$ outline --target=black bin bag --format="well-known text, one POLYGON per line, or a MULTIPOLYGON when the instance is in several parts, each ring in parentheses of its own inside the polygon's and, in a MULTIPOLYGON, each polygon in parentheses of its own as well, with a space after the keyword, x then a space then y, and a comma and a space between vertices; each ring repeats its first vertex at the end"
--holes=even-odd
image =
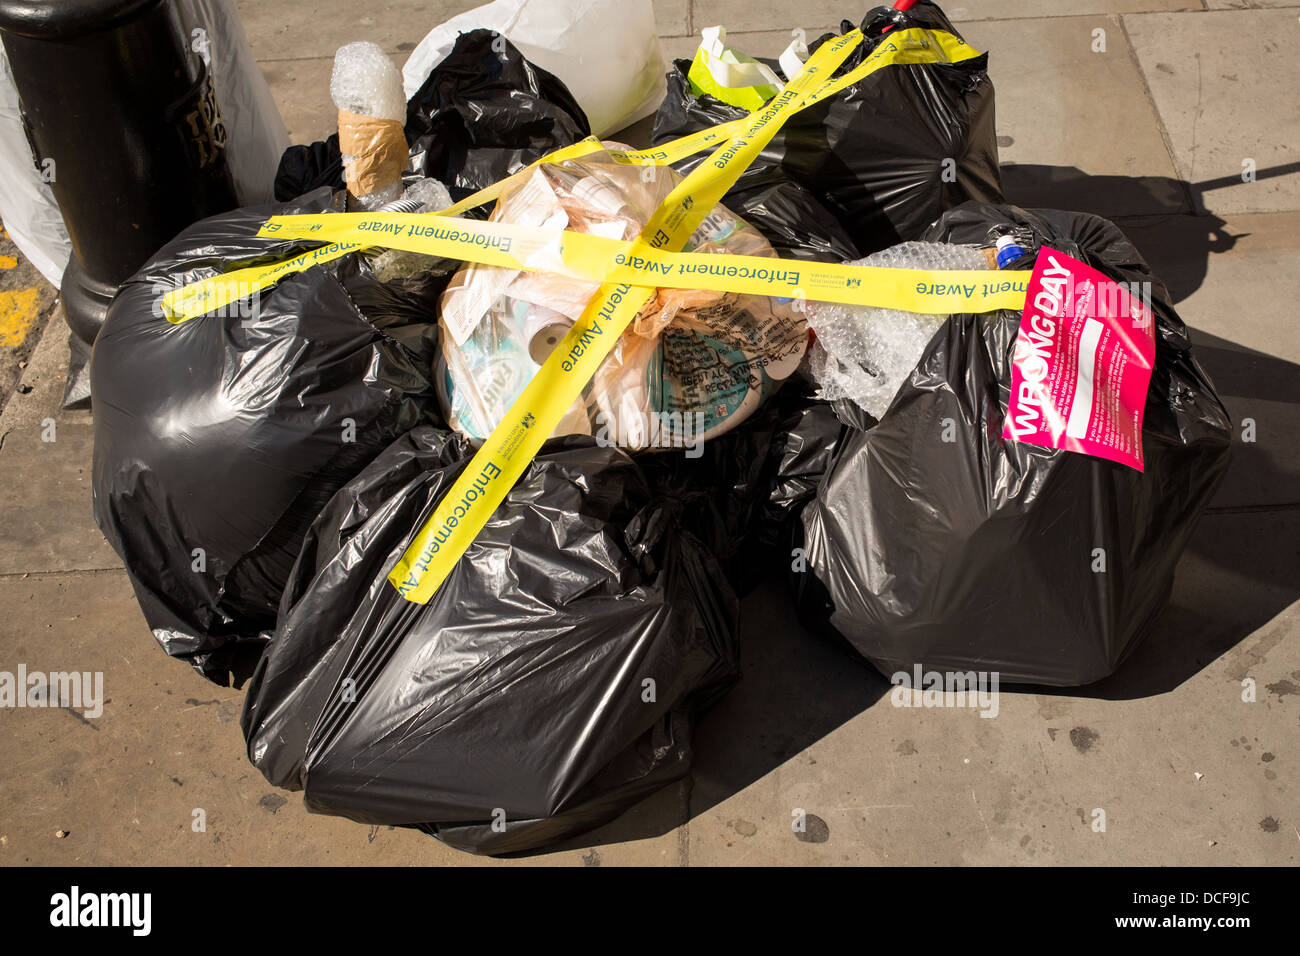
POLYGON ((790 562, 792 527, 803 506, 811 499, 829 463, 843 427, 829 405, 813 397, 813 386, 796 374, 751 417, 729 432, 700 443, 686 454, 640 453, 635 456, 656 492, 671 497, 680 509, 682 523, 705 545, 723 569, 732 587, 743 596, 790 562))
MULTIPOLYGON (((953 64, 888 65, 839 93, 794 114, 721 201, 760 230, 784 256, 841 261, 855 259, 919 235, 943 212, 967 200, 1002 202, 994 118, 994 93, 984 55, 953 64)), ((695 96, 687 77, 690 60, 676 60, 668 75, 667 94, 655 118, 653 142, 657 144, 747 115, 708 94, 695 96)), ((924 0, 906 12, 878 6, 866 15, 861 25, 865 38, 836 73, 840 75, 856 67, 894 31, 917 27, 959 34, 937 6, 924 0)), ((685 174, 708 158, 705 152, 675 164, 685 174)), ((829 33, 810 45, 811 52, 833 36, 829 33)), ((846 19, 840 34, 854 27, 846 19)))
POLYGON ((1157 349, 1142 422, 1144 473, 1110 460, 1002 439, 1019 312, 952 316, 940 327, 877 426, 851 430, 838 446, 829 473, 802 517, 809 571, 795 576, 805 621, 828 624, 888 676, 900 671, 997 671, 1002 681, 1068 686, 1088 684, 1111 674, 1151 628, 1170 593, 1178 558, 1228 464, 1231 426, 1227 413, 1191 350, 1187 333, 1163 285, 1116 226, 1093 215, 971 203, 946 214, 927 239, 989 246, 1000 235, 1014 234, 1027 253, 1014 267, 1028 269, 1041 244, 1086 262, 1116 282, 1151 283, 1157 349))
POLYGON ((245 208, 205 220, 186 229, 120 288, 96 343, 91 370, 95 401, 93 483, 96 521, 125 564, 148 625, 163 648, 221 684, 246 680, 263 643, 260 633, 273 627, 281 593, 309 524, 333 493, 400 434, 437 414, 430 369, 436 345, 436 301, 447 278, 424 274, 380 284, 356 254, 283 279, 273 287, 214 313, 174 324, 163 317, 158 298, 165 292, 233 268, 286 258, 312 245, 255 236, 269 215, 335 209, 343 198, 323 189, 292 205, 245 208))
POLYGON ((450 53, 434 69, 408 102, 405 128, 417 173, 440 179, 456 201, 503 179, 550 152, 592 135, 587 117, 564 83, 552 74, 528 61, 505 37, 488 30, 474 30, 460 35, 450 53))
POLYGON ((248 688, 242 723, 250 758, 273 785, 303 791, 307 809, 373 824, 415 826, 464 851, 497 854, 526 851, 596 826, 689 771, 694 716, 729 687, 737 673, 737 603, 708 553, 678 526, 672 502, 653 498, 640 468, 623 452, 585 437, 554 440, 546 445, 426 606, 409 603, 385 577, 473 453, 463 440, 437 428, 419 428, 399 439, 332 499, 311 529, 285 595, 277 630, 248 688))

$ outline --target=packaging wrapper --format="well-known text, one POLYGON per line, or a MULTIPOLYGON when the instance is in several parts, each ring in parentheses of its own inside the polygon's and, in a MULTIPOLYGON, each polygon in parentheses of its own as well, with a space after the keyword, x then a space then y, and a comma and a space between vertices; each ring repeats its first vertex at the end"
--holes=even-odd
MULTIPOLYGON (((807 345, 806 323, 789 300, 698 290, 658 289, 600 367, 582 398, 570 410, 554 434, 588 434, 631 449, 683 447, 726 431, 743 421, 797 368, 807 345)), ((453 280, 442 300, 443 357, 446 365, 437 378, 452 426, 477 441, 490 433, 597 291, 597 285, 553 274, 468 263, 453 280)), ((543 164, 500 196, 491 219, 632 240, 682 177, 671 169, 619 164, 605 151, 557 164, 543 164)), ((685 251, 776 257, 773 248, 755 229, 718 204, 693 235, 685 251)))
POLYGON ((400 122, 359 115, 340 109, 338 115, 339 142, 342 155, 353 158, 343 166, 347 188, 352 197, 361 197, 375 193, 399 181, 407 163, 409 154, 403 126, 400 122))

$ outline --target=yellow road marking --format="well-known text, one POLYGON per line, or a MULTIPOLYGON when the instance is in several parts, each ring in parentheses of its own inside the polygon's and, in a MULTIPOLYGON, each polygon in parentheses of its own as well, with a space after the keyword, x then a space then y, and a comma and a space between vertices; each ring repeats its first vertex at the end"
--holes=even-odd
POLYGON ((0 269, 6 270, 15 268, 19 261, 14 257, 6 255, 0 255, 0 269))
POLYGON ((13 348, 21 345, 37 319, 40 291, 35 287, 10 291, 0 291, 0 347, 13 348))

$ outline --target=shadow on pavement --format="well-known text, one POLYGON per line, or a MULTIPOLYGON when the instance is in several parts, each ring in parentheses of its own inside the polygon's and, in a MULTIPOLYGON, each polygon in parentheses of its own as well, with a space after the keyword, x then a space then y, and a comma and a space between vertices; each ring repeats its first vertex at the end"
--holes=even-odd
POLYGON ((544 852, 576 849, 661 836, 741 791, 872 706, 890 688, 886 679, 861 657, 844 646, 804 629, 798 622, 783 574, 776 574, 742 601, 742 678, 735 688, 698 722, 694 740, 693 778, 652 796, 609 824, 544 852))
POLYGON ((1278 455, 1279 442, 1294 443, 1294 439, 1272 426, 1284 415, 1293 425, 1300 422, 1300 365, 1194 330, 1195 352, 1227 407, 1235 428, 1232 462, 1218 493, 1204 516, 1180 562, 1172 597, 1151 633, 1114 675, 1089 687, 1064 693, 1108 699, 1129 699, 1169 692, 1198 673, 1201 669, 1263 627, 1300 598, 1300 469, 1293 451, 1288 462, 1278 455), (1270 436, 1242 442, 1242 418, 1259 414, 1258 409, 1268 409, 1270 436))
MULTIPOLYGON (((1203 282, 1209 257, 1230 251, 1242 236, 1230 233, 1224 220, 1205 210, 1204 194, 1243 182, 1239 177, 1226 177, 1194 183, 1169 177, 1133 177, 1089 174, 1075 167, 1024 164, 1002 166, 1003 189, 1008 201, 1027 208, 1053 208, 1094 213, 1112 219, 1130 236, 1154 271, 1168 287, 1175 305, 1190 296, 1203 282)), ((1255 181, 1300 174, 1300 161, 1258 170, 1255 181)))

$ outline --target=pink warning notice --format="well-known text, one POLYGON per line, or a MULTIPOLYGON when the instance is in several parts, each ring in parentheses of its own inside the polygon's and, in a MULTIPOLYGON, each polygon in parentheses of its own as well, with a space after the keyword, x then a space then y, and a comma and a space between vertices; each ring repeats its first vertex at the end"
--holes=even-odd
POLYGON ((1035 263, 1014 349, 1010 401, 1002 438, 1107 458, 1143 471, 1141 434, 1144 409, 1155 349, 1149 289, 1118 283, 1084 263, 1044 246, 1035 263))

